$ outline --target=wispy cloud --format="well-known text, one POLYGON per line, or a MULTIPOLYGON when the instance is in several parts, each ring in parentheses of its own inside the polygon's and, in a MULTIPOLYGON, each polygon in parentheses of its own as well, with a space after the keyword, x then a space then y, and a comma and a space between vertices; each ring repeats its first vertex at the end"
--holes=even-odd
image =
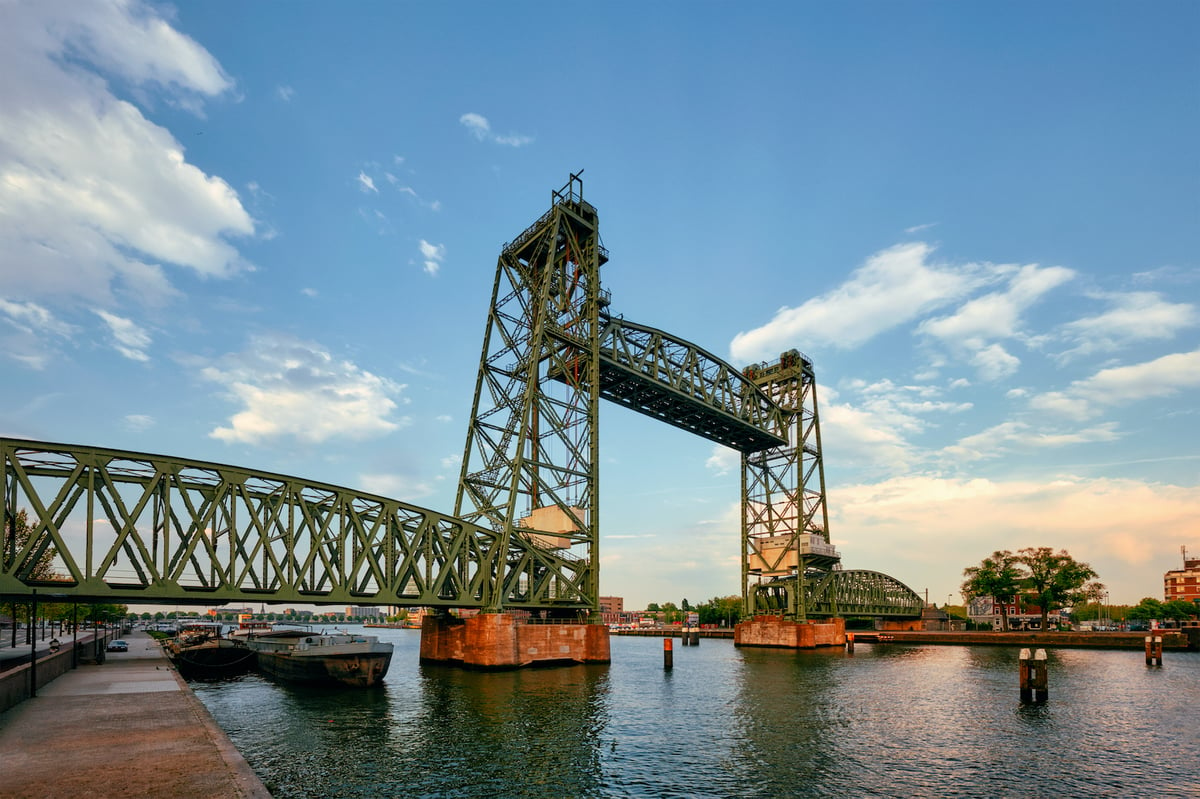
POLYGON ((933 262, 933 248, 926 243, 916 242, 893 246, 870 257, 840 287, 795 307, 782 307, 770 322, 735 336, 730 346, 733 358, 743 363, 776 356, 799 340, 841 348, 853 348, 881 333, 960 299, 977 287, 995 279, 994 271, 975 264, 955 265, 933 262))
POLYGON ((279 98, 280 99, 285 102, 290 102, 296 94, 295 90, 293 87, 286 85, 280 85, 276 87, 276 93, 279 98))
POLYGON ((373 193, 378 194, 379 192, 372 178, 363 171, 361 169, 357 178, 360 188, 364 193, 373 193))
POLYGON ((94 309, 94 313, 106 323, 114 340, 113 348, 127 359, 144 362, 150 360, 145 351, 151 344, 151 338, 148 333, 131 320, 99 309, 94 309))
POLYGON ((421 239, 418 246, 424 260, 423 264, 423 268, 426 273, 431 276, 437 276, 445 257, 445 246, 440 244, 436 245, 421 239))
POLYGON ((525 135, 516 134, 498 135, 492 132, 491 126, 487 118, 477 113, 470 112, 463 114, 458 121, 479 141, 489 141, 499 144, 514 147, 520 147, 532 143, 533 138, 525 135))
POLYGON ((936 222, 930 223, 922 224, 906 228, 904 232, 907 234, 915 234, 932 228, 939 224, 936 222))
POLYGON ((1098 294, 1093 297, 1107 303, 1110 307, 1101 314, 1081 319, 1062 325, 1061 336, 1075 345, 1060 357, 1065 360, 1078 356, 1098 352, 1112 352, 1134 343, 1149 340, 1170 340, 1181 331, 1200 324, 1200 315, 1192 304, 1165 301, 1157 292, 1132 292, 1125 293, 1098 294))
POLYGON ((1200 388, 1200 349, 1189 352, 1173 353, 1144 363, 1106 368, 1085 379, 1074 381, 1064 390, 1043 393, 1030 398, 1030 407, 1039 411, 1056 413, 1065 417, 1080 420, 1095 417, 1104 406, 1121 406, 1148 399, 1173 396, 1183 391, 1200 388))

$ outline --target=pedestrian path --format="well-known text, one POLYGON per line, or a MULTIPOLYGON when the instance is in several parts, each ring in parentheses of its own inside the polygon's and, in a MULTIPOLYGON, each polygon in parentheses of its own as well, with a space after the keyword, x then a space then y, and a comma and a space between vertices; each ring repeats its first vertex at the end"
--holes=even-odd
POLYGON ((128 634, 129 652, 110 652, 102 665, 83 665, 38 688, 37 695, 0 715, 0 796, 13 799, 57 799, 69 796, 100 797, 243 797, 257 799, 271 795, 166 658, 157 642, 142 632, 128 634))

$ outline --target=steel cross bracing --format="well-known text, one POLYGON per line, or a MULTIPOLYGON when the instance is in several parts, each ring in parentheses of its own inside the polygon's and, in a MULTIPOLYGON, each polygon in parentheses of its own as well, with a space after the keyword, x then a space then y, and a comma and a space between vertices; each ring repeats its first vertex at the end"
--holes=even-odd
POLYGON ((598 329, 601 304, 608 302, 599 285, 599 268, 608 258, 600 242, 596 209, 583 200, 579 175, 572 175, 564 189, 553 193, 551 209, 503 249, 498 260, 455 505, 455 515, 494 531, 498 545, 484 584, 485 606, 496 611, 535 594, 546 608, 599 610, 598 543, 598 329))
MULTIPOLYGON (((901 582, 886 574, 865 570, 833 570, 812 575, 812 579, 805 580, 803 603, 809 615, 814 617, 857 616, 908 618, 919 616, 925 605, 923 598, 901 582)), ((756 585, 756 603, 760 611, 787 613, 791 600, 789 593, 794 585, 790 580, 756 585)))
POLYGON ((735 368, 696 345, 650 327, 633 323, 618 317, 604 317, 600 335, 600 366, 601 396, 659 420, 743 452, 751 452, 787 444, 786 414, 735 368))
POLYGON ((759 607, 760 587, 766 580, 774 594, 787 600, 780 609, 787 618, 800 619, 828 612, 809 603, 808 581, 840 567, 840 557, 828 538, 828 520, 815 377, 811 360, 796 350, 789 350, 774 364, 756 364, 743 371, 787 416, 788 441, 783 445, 742 455, 742 567, 744 612, 750 614, 771 608, 759 607))
MULTIPOLYGON (((493 531, 422 507, 340 487, 230 466, 126 451, 0 438, 4 488, 0 509, 4 524, 0 555, 0 595, 28 597, 33 589, 46 596, 86 601, 127 602, 164 601, 215 603, 256 601, 482 608, 487 567, 497 542, 493 531), (30 534, 18 541, 15 519, 25 509, 30 534), (49 566, 53 579, 31 579, 39 563, 49 566)), ((532 592, 512 603, 538 605, 541 597, 532 592)), ((517 560, 524 558, 524 542, 510 544, 517 560)))

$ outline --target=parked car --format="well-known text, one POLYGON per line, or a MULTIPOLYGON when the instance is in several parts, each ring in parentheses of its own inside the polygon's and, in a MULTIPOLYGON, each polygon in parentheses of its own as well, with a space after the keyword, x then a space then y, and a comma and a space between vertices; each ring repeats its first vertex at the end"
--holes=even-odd
POLYGON ((128 646, 126 641, 120 639, 116 639, 108 643, 106 650, 110 652, 128 652, 128 646))

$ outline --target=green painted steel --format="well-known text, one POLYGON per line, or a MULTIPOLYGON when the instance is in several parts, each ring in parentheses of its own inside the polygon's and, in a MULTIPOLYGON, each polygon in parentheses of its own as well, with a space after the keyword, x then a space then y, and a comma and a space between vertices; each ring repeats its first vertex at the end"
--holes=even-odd
MULTIPOLYGON (((917 618, 925 606, 924 600, 905 584, 886 574, 867 570, 834 570, 815 574, 805 581, 803 603, 809 616, 817 618, 844 617, 917 618)), ((797 604, 790 595, 795 589, 796 583, 793 579, 755 585, 754 595, 756 610, 760 612, 787 614, 789 608, 797 604)))
POLYGON ((808 583, 839 567, 840 557, 830 541, 815 378, 812 360, 795 349, 782 354, 778 362, 752 365, 742 370, 786 415, 787 441, 778 447, 742 454, 742 567, 744 611, 748 614, 756 612, 760 585, 767 581, 789 602, 781 609, 785 618, 797 620, 824 615, 824 610, 811 604, 808 583), (782 584, 791 584, 787 591, 779 591, 782 584))
POLYGON ((139 602, 366 604, 497 610, 517 607, 567 615, 599 612, 599 398, 603 398, 742 452, 742 581, 745 614, 768 610, 796 619, 844 614, 915 616, 921 611, 912 591, 886 574, 839 570, 840 557, 829 541, 815 380, 811 360, 792 349, 777 362, 738 370, 694 344, 611 314, 599 273, 609 254, 601 244, 597 210, 583 199, 580 175, 571 175, 565 187, 552 193, 551 208, 501 251, 497 265, 453 516, 356 490, 223 465, 133 452, 0 438, 4 486, 0 509, 5 524, 0 546, 0 597, 47 595, 86 601, 139 602), (31 523, 31 536, 17 536, 15 521, 24 509, 31 523), (40 563, 59 578, 34 579, 40 563))
POLYGON ((583 197, 580 176, 571 174, 568 184, 552 195, 551 209, 500 251, 455 503, 455 515, 493 531, 496 542, 491 580, 484 583, 484 606, 493 611, 513 605, 522 580, 536 585, 545 580, 548 565, 554 564, 559 588, 594 612, 599 612, 599 512, 598 493, 599 317, 607 298, 601 291, 599 272, 608 255, 600 244, 597 212, 583 197))
MULTIPOLYGON (((82 601, 210 603, 259 601, 279 603, 360 604, 437 607, 483 607, 487 580, 496 564, 497 537, 491 530, 418 506, 341 487, 225 465, 126 451, 0 438, 4 488, 0 512, 5 521, 0 560, 0 597, 28 597, 34 588, 39 594, 82 601), (13 522, 22 509, 27 511, 32 535, 19 547, 13 522), (59 579, 38 581, 29 579, 37 562, 48 563, 59 579)), ((511 562, 541 577, 531 582, 512 572, 513 607, 588 607, 587 601, 563 587, 574 580, 575 563, 567 567, 518 541, 512 545, 511 562)))
POLYGON ((673 337, 662 331, 617 317, 606 317, 600 335, 601 394, 604 398, 739 451, 751 452, 787 444, 787 415, 735 368, 692 343, 673 337))

